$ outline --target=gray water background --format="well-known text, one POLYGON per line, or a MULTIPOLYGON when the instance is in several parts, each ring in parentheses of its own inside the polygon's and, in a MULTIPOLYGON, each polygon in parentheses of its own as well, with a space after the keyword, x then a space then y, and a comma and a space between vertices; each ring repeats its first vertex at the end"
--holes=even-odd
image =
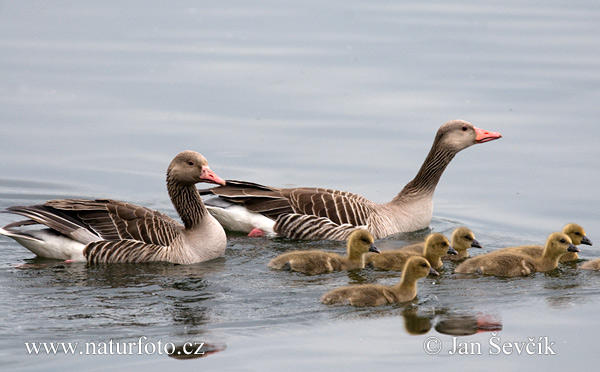
MULTIPOLYGON (((321 186, 355 192, 377 202, 388 202, 417 171, 429 149, 436 129, 447 120, 462 118, 482 128, 503 133, 501 140, 469 148, 457 155, 444 174, 435 195, 433 231, 448 233, 461 224, 471 227, 486 251, 509 245, 543 243, 548 234, 573 221, 584 226, 596 247, 582 246, 581 260, 596 258, 600 235, 598 212, 600 85, 600 6, 593 1, 418 2, 392 1, 216 2, 210 1, 140 2, 3 1, 0 7, 0 208, 66 197, 110 197, 154 208, 176 217, 165 190, 164 173, 173 155, 188 148, 204 154, 215 172, 224 178, 249 180, 275 186, 321 186)), ((368 309, 323 306, 318 297, 333 287, 364 282, 395 283, 399 274, 369 270, 312 277, 270 271, 264 264, 284 250, 312 248, 343 251, 342 243, 253 239, 231 234, 225 258, 186 267, 160 264, 89 266, 36 259, 11 239, 0 239, 0 363, 9 370, 104 370, 112 368, 159 370, 315 370, 360 369, 396 370, 400 366, 454 369, 499 370, 540 367, 590 369, 597 361, 599 274, 576 269, 579 264, 562 265, 556 272, 512 279, 457 277, 449 263, 439 279, 422 279, 415 304, 368 309), (184 362, 164 355, 28 355, 24 342, 133 342, 143 336, 154 342, 206 342, 223 351, 184 362), (480 333, 458 339, 482 345, 482 355, 450 355, 451 336, 426 327, 447 314, 482 314, 501 319, 503 331, 480 333), (490 354, 492 336, 510 344, 548 337, 557 355, 490 354), (437 337, 445 349, 434 357, 423 350, 429 337, 437 337), (426 323, 423 335, 410 334, 411 311, 426 323)), ((384 250, 422 239, 426 232, 396 236, 376 242, 384 250)), ((15 216, 1 214, 0 226, 15 220, 15 216)))

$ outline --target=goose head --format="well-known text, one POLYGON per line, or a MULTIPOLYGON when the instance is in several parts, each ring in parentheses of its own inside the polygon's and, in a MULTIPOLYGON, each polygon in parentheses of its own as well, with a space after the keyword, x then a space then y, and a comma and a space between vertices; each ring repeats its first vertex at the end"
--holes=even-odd
POLYGON ((433 233, 428 236, 425 241, 424 254, 426 256, 434 256, 441 257, 447 254, 455 255, 457 253, 455 249, 451 247, 449 240, 442 234, 438 233, 433 233))
POLYGON ((492 132, 478 128, 466 121, 462 120, 452 120, 442 125, 439 129, 436 136, 436 141, 439 147, 449 148, 455 152, 458 152, 472 145, 479 143, 483 143, 495 140, 500 138, 503 136, 498 132, 492 132))
POLYGON ((473 232, 469 228, 465 227, 459 227, 453 231, 451 238, 452 246, 455 250, 460 251, 465 251, 469 248, 482 248, 482 246, 475 238, 473 232))
POLYGON ((584 244, 587 245, 593 245, 590 239, 586 235, 585 230, 580 225, 573 223, 569 223, 563 228, 562 232, 568 235, 571 239, 573 244, 576 245, 584 244))
POLYGON ((183 151, 176 156, 169 165, 167 172, 167 179, 182 184, 195 184, 201 182, 225 185, 225 181, 217 175, 209 168, 208 163, 204 156, 194 151, 183 151))
POLYGON ((547 240, 544 255, 548 254, 553 257, 556 257, 568 252, 579 252, 579 249, 573 245, 571 239, 567 234, 561 232, 557 232, 549 235, 547 240))
POLYGON ((373 237, 367 230, 363 229, 357 229, 351 233, 348 239, 347 246, 348 256, 352 259, 357 259, 361 258, 364 253, 371 252, 380 253, 379 249, 374 245, 374 241, 373 237))
POLYGON ((415 279, 422 278, 428 276, 439 276, 439 274, 429 263, 424 257, 417 256, 413 256, 407 260, 403 272, 403 276, 415 279))

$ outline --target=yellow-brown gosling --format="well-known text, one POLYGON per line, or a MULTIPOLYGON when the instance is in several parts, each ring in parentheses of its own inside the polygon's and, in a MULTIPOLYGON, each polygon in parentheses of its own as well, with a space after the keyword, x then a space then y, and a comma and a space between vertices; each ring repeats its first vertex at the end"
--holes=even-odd
POLYGON ((379 254, 373 254, 369 253, 365 255, 365 263, 379 269, 390 270, 402 270, 408 259, 414 256, 420 256, 426 258, 434 269, 438 269, 443 266, 441 257, 447 254, 456 254, 456 252, 451 246, 449 241, 443 234, 437 233, 432 233, 425 240, 424 247, 421 252, 413 250, 404 250, 404 249, 384 251, 379 254))
POLYGON ((580 266, 581 269, 592 270, 600 270, 600 259, 593 259, 595 260, 588 261, 584 263, 580 266))
MULTIPOLYGON (((451 236, 451 246, 456 250, 457 254, 447 254, 441 258, 444 260, 461 260, 469 257, 468 248, 482 248, 482 245, 476 240, 473 232, 468 227, 458 227, 453 232, 451 236)), ((424 247, 424 242, 419 243, 400 248, 400 250, 406 250, 418 252, 422 252, 424 247)))
POLYGON ((560 232, 549 234, 543 253, 540 257, 534 257, 520 253, 507 251, 503 252, 493 252, 481 255, 468 259, 456 267, 455 272, 460 273, 477 273, 491 275, 508 277, 529 275, 534 272, 545 272, 555 269, 558 265, 559 260, 561 256, 568 252, 578 252, 579 250, 573 245, 569 236, 560 232))
MULTIPOLYGON (((569 236, 574 245, 578 245, 583 244, 592 246, 591 240, 587 237, 584 229, 580 225, 573 223, 569 223, 563 228, 562 232, 569 236)), ((534 257, 541 257, 544 247, 537 245, 526 245, 524 246, 503 248, 495 251, 496 253, 505 252, 513 252, 525 254, 534 257)), ((566 262, 578 260, 578 256, 577 252, 568 252, 560 258, 559 262, 566 262)))
POLYGON ((316 250, 289 252, 273 258, 267 265, 273 269, 294 271, 309 275, 316 275, 335 271, 361 269, 365 267, 364 254, 368 252, 374 252, 375 254, 380 251, 375 247, 372 235, 366 230, 362 229, 358 229, 351 234, 347 242, 347 258, 332 252, 327 252, 316 250))
POLYGON ((378 306, 389 304, 409 301, 415 298, 417 294, 417 280, 428 275, 438 276, 439 274, 433 269, 425 258, 418 256, 413 256, 408 259, 403 270, 401 279, 399 283, 393 286, 389 286, 378 284, 368 284, 348 286, 334 289, 322 296, 321 301, 325 304, 349 304, 353 306, 378 306))

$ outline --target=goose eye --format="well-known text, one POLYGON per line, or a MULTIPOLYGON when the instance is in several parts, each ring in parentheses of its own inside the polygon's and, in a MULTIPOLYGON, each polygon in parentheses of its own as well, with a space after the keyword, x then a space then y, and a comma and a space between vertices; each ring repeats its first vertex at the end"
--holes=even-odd
POLYGON ((362 238, 361 241, 368 244, 369 243, 370 243, 366 238, 362 238))
POLYGON ((193 166, 196 164, 192 161, 188 161, 188 163, 187 161, 188 165, 193 166))
POLYGON ((566 240, 564 239, 560 239, 560 241, 559 242, 564 244, 565 242, 566 244, 566 240))
POLYGON ((426 268, 427 266, 427 264, 423 263, 422 262, 421 267, 426 268))
POLYGON ((474 240, 469 236, 468 236, 463 237, 467 240, 474 240))
POLYGON ((461 130, 463 131, 467 131, 468 127, 465 125, 463 126, 462 126, 461 130))
POLYGON ((577 236, 578 236, 582 235, 578 232, 575 232, 576 237, 577 236))

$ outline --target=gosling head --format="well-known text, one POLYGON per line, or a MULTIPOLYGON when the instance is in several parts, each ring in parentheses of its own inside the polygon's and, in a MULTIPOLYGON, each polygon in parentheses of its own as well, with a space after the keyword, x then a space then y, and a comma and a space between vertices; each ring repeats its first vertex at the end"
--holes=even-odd
POLYGON ((572 242, 569 236, 565 234, 560 232, 556 232, 549 235, 546 245, 546 250, 550 255, 555 256, 559 256, 565 253, 570 252, 579 252, 579 250, 572 242))
POLYGON ((225 185, 225 181, 214 173, 208 166, 208 163, 204 156, 194 151, 183 151, 176 156, 169 165, 167 172, 167 179, 180 184, 195 184, 200 182, 213 183, 221 185, 225 185))
POLYGON ((482 248, 482 246, 475 238, 473 232, 469 228, 465 227, 459 227, 453 231, 451 239, 452 241, 452 247, 457 251, 465 251, 469 248, 482 248))
POLYGON ((499 132, 491 132, 478 128, 463 120, 452 120, 442 125, 439 129, 436 136, 436 141, 439 141, 439 145, 447 146, 457 152, 458 152, 474 144, 488 142, 503 137, 499 132))
POLYGON ((428 260, 423 257, 417 256, 413 256, 407 260, 403 271, 403 275, 407 275, 412 278, 416 279, 428 276, 439 276, 439 273, 429 264, 428 260))
POLYGON ((569 223, 563 228, 562 232, 568 235, 571 239, 574 245, 578 245, 583 244, 592 246, 593 245, 590 239, 586 235, 585 230, 580 225, 573 223, 569 223))
POLYGON ((426 238, 424 252, 425 256, 436 256, 441 257, 447 254, 456 255, 457 251, 451 247, 449 240, 442 234, 438 233, 433 233, 426 238))
POLYGON ((374 241, 373 237, 367 230, 363 229, 358 229, 353 231, 349 237, 347 243, 348 256, 351 258, 360 258, 364 253, 371 252, 380 253, 379 249, 374 245, 374 241))

